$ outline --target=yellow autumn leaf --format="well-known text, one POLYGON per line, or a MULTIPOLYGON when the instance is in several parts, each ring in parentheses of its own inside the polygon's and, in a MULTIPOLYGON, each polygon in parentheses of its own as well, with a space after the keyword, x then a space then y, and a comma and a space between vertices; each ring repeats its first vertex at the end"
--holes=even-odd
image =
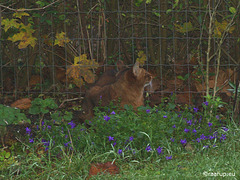
POLYGON ((18 46, 19 50, 20 49, 26 48, 29 44, 30 45, 33 47, 35 46, 36 42, 37 39, 31 35, 30 35, 27 33, 22 31, 19 33, 15 34, 11 37, 10 37, 7 39, 13 42, 21 41, 20 42, 18 46))
POLYGON ((73 82, 77 87, 81 87, 83 84, 83 79, 79 78, 80 79, 74 79, 73 82))
POLYGON ((4 29, 5 33, 8 29, 13 27, 18 28, 19 26, 19 22, 18 24, 16 19, 12 19, 10 20, 7 18, 2 20, 2 24, 4 27, 4 29))
POLYGON ((29 37, 25 36, 20 42, 18 46, 19 49, 23 49, 27 47, 28 45, 32 45, 30 46, 35 47, 36 43, 36 39, 37 40, 35 37, 31 36, 29 37))
POLYGON ((83 77, 86 82, 90 83, 94 83, 95 81, 95 75, 91 72, 93 71, 87 70, 85 70, 83 74, 83 77))
POLYGON ((186 22, 184 23, 183 24, 183 25, 174 24, 174 25, 176 29, 176 31, 181 32, 179 33, 184 33, 189 32, 195 30, 195 29, 192 24, 191 22, 186 22))
POLYGON ((33 29, 33 27, 30 23, 27 25, 22 24, 24 23, 20 23, 19 26, 20 30, 22 31, 22 30, 26 32, 28 34, 32 34, 36 31, 33 29))
POLYGON ((21 31, 20 33, 15 34, 11 37, 8 37, 8 41, 9 40, 13 42, 19 41, 23 39, 24 36, 26 36, 26 32, 21 31))
POLYGON ((232 33, 234 31, 235 27, 233 26, 231 27, 226 31, 226 29, 229 23, 225 20, 221 23, 217 21, 215 21, 215 25, 214 34, 216 37, 221 37, 223 32, 225 31, 230 33, 232 33))
POLYGON ((96 68, 98 67, 98 63, 95 62, 95 59, 91 60, 87 59, 87 55, 85 54, 83 54, 78 57, 74 57, 74 66, 76 66, 81 65, 86 67, 84 68, 96 68))
POLYGON ((12 15, 14 16, 12 17, 20 18, 20 19, 24 16, 31 16, 29 14, 23 11, 18 11, 12 15))
POLYGON ((74 64, 68 67, 67 68, 66 75, 67 73, 68 78, 73 79, 73 83, 77 85, 79 87, 83 84, 83 80, 89 83, 93 83, 95 80, 95 75, 92 71, 92 69, 94 69, 98 67, 98 63, 93 60, 91 60, 87 59, 87 55, 85 54, 83 54, 78 57, 74 57, 74 64))
POLYGON ((139 51, 138 54, 138 58, 136 59, 137 63, 138 61, 140 65, 144 65, 146 60, 147 60, 146 53, 145 55, 144 51, 139 51))
POLYGON ((62 33, 58 33, 57 32, 55 41, 54 45, 58 45, 63 47, 65 43, 71 42, 70 41, 68 37, 67 38, 65 32, 60 32, 62 33))

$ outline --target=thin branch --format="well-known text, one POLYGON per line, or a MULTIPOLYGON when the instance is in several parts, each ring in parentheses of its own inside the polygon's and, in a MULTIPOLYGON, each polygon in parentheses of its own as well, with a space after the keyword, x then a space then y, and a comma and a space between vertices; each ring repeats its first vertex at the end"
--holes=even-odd
POLYGON ((5 5, 0 4, 0 7, 13 11, 19 12, 28 11, 35 11, 44 10, 49 7, 55 4, 61 0, 56 0, 56 1, 49 4, 41 8, 26 9, 22 8, 24 9, 15 9, 8 6, 3 6, 5 5))

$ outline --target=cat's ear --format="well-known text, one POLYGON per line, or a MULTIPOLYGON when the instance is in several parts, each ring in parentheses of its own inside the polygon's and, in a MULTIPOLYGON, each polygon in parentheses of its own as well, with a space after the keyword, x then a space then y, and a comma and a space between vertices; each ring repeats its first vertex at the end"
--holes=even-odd
POLYGON ((137 77, 140 73, 139 63, 137 60, 133 67, 133 74, 137 77))

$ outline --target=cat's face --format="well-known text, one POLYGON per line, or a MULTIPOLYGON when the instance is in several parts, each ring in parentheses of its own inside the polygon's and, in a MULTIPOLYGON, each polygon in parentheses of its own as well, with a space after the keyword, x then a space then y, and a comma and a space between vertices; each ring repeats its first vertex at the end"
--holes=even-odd
POLYGON ((149 85, 151 85, 152 80, 153 78, 152 74, 147 71, 144 69, 139 67, 139 63, 137 62, 136 62, 133 68, 133 73, 136 78, 137 78, 137 82, 138 81, 145 87, 149 85))

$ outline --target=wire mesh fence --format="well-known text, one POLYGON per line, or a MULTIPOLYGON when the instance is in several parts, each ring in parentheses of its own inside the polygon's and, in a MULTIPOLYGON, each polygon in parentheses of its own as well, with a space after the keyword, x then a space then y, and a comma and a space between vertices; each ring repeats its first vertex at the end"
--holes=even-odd
POLYGON ((88 87, 105 71, 111 69, 116 69, 116 61, 121 60, 130 67, 136 61, 141 62, 144 68, 154 75, 153 86, 151 90, 145 89, 152 93, 148 98, 153 105, 161 102, 161 98, 174 92, 177 97, 177 103, 190 104, 198 103, 205 93, 221 94, 225 100, 230 100, 233 94, 228 89, 234 88, 228 83, 237 84, 236 68, 239 64, 240 58, 239 35, 239 0, 225 1, 189 0, 185 1, 171 0, 127 0, 90 0, 86 1, 82 0, 71 1, 65 0, 56 0, 24 1, 11 0, 9 1, 0 1, 0 21, 1 25, 0 36, 0 98, 3 103, 10 99, 43 95, 54 96, 63 95, 67 98, 83 95, 88 87))

